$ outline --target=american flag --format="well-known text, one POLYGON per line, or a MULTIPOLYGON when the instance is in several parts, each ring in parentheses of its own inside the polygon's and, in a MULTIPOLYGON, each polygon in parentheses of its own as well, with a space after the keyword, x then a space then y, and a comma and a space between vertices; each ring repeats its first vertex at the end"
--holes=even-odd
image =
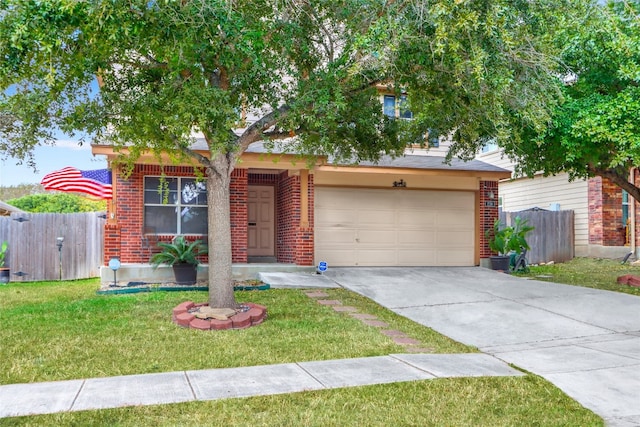
POLYGON ((52 172, 44 176, 41 183, 46 190, 56 190, 66 192, 76 192, 88 194, 94 197, 102 199, 112 199, 112 191, 111 170, 104 169, 84 171, 71 167, 66 167, 60 170, 52 172))

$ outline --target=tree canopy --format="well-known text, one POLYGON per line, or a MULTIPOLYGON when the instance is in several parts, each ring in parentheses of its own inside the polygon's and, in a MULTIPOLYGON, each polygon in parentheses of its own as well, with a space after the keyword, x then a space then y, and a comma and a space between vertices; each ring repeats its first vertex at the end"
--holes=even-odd
POLYGON ((640 189, 629 181, 629 170, 640 165, 640 1, 629 1, 613 1, 602 7, 593 9, 589 15, 585 15, 582 30, 566 35, 563 39, 563 60, 572 72, 563 88, 564 101, 554 112, 552 121, 546 132, 526 138, 522 143, 507 145, 507 153, 518 161, 519 172, 533 176, 541 171, 547 175, 567 171, 571 178, 585 178, 595 176, 607 177, 631 194, 636 200, 640 201, 640 189))
POLYGON ((127 155, 128 166, 143 152, 170 153, 176 160, 189 160, 204 167, 209 195, 209 246, 217 248, 209 256, 210 305, 232 306, 229 178, 238 158, 252 142, 295 137, 295 150, 306 155, 332 155, 343 161, 375 160, 383 153, 400 154, 407 143, 422 143, 428 129, 450 134, 455 142, 450 154, 470 158, 488 138, 519 143, 527 132, 544 129, 560 94, 558 76, 564 72, 553 37, 573 27, 572 17, 589 1, 425 0, 266 0, 100 1, 50 0, 46 1, 0 0, 0 152, 29 161, 34 145, 53 142, 56 127, 70 134, 80 131, 93 135, 94 142, 110 143, 127 155), (377 89, 386 86, 398 93, 406 89, 414 121, 391 120, 382 113, 377 89), (202 133, 210 150, 208 157, 191 150, 194 129, 202 133), (242 110, 256 116, 254 122, 240 123, 242 110), (99 93, 92 93, 91 82, 97 77, 101 85, 99 93))

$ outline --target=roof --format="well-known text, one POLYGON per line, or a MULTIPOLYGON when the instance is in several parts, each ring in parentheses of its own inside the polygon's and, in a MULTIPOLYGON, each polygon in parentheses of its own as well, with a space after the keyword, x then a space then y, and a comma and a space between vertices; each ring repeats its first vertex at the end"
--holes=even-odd
MULTIPOLYGON (((511 172, 506 169, 475 159, 469 161, 465 161, 458 158, 452 158, 450 162, 446 164, 444 156, 414 155, 406 154, 400 157, 382 156, 378 162, 362 161, 356 164, 335 164, 330 161, 329 164, 336 166, 353 166, 355 167, 362 166, 413 169, 464 171, 508 173, 510 177, 511 172)), ((285 150, 281 150, 277 144, 271 152, 265 147, 263 142, 257 142, 250 145, 246 152, 249 153, 264 153, 285 154, 285 150)))
POLYGON ((24 211, 11 205, 4 202, 0 201, 0 216, 8 216, 12 213, 24 213, 24 211))
POLYGON ((451 170, 468 171, 497 172, 510 172, 505 169, 478 160, 464 161, 455 157, 448 163, 445 162, 445 158, 441 156, 415 155, 404 155, 396 158, 388 156, 384 156, 377 162, 360 162, 359 166, 372 166, 398 168, 451 170))

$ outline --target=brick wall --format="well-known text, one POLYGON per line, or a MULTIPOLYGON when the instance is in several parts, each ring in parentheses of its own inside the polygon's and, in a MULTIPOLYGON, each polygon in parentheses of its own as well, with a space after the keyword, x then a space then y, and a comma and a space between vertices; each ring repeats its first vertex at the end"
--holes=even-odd
POLYGON ((498 181, 481 181, 480 184, 480 237, 479 246, 480 258, 487 258, 495 254, 489 249, 488 240, 486 236, 486 230, 492 229, 496 219, 498 219, 498 181), (490 197, 491 193, 493 194, 493 198, 490 197))
MULTIPOLYGON (((195 177, 194 167, 172 166, 165 166, 163 170, 158 165, 136 165, 128 180, 123 178, 121 172, 116 172, 116 199, 112 207, 115 218, 115 223, 108 223, 105 227, 105 265, 111 257, 119 257, 122 263, 147 263, 152 253, 157 252, 156 246, 158 241, 171 241, 174 235, 143 236, 144 210, 143 202, 144 176, 150 175, 155 176, 165 175, 169 177, 195 177)), ((206 236, 195 236, 191 239, 201 238, 206 242, 206 236)), ((207 257, 203 257, 202 261, 207 263, 207 257)))
POLYGON ((589 240, 590 244, 606 246, 623 246, 625 243, 625 230, 622 221, 622 190, 608 179, 600 177, 595 177, 588 180, 588 206, 589 240))

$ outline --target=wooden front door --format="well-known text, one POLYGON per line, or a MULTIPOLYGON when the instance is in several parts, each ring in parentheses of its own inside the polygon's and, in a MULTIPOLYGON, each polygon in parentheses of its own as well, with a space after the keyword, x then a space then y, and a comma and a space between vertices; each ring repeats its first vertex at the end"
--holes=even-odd
POLYGON ((275 256, 275 219, 274 196, 274 187, 270 186, 249 186, 248 191, 248 256, 275 256))

